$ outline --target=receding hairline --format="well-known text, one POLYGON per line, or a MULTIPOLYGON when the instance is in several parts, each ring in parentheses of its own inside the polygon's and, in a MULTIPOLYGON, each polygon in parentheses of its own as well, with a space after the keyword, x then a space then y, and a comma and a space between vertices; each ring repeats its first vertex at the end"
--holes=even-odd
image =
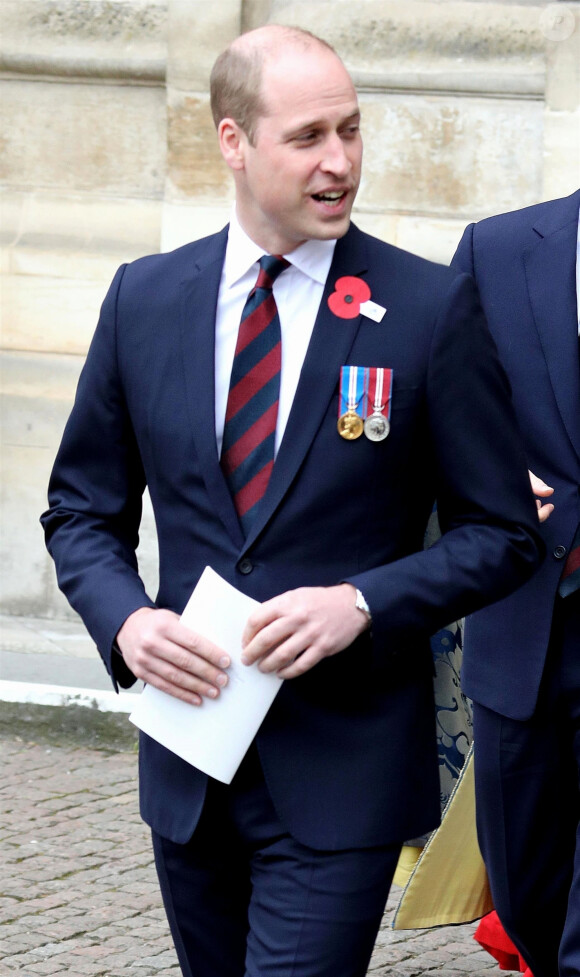
POLYGON ((230 115, 222 104, 221 94, 216 88, 216 82, 223 70, 224 64, 237 61, 247 68, 246 85, 246 93, 250 95, 250 99, 246 105, 245 119, 235 118, 246 130, 246 134, 252 140, 256 119, 266 111, 262 97, 261 82, 265 67, 290 50, 297 50, 306 53, 317 49, 333 55, 342 64, 342 60, 330 43, 305 29, 293 26, 270 24, 239 35, 224 50, 215 62, 210 78, 210 93, 213 117, 217 129, 222 119, 230 115))
POLYGON ((263 27, 258 27, 236 37, 226 49, 251 57, 255 57, 261 65, 285 49, 288 44, 305 51, 318 47, 330 52, 340 59, 333 46, 326 41, 302 27, 295 27, 284 24, 268 24, 263 27))

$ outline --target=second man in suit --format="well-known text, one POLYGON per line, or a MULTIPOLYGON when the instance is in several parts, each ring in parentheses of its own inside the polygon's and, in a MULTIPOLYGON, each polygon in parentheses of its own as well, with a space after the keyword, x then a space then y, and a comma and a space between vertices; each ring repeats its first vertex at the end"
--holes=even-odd
POLYGON ((580 572, 580 374, 578 282, 580 278, 579 233, 580 193, 481 221, 466 230, 452 264, 475 277, 491 331, 512 386, 514 406, 524 439, 529 468, 546 484, 539 486, 543 504, 554 509, 541 525, 547 553, 538 573, 514 594, 477 613, 466 621, 463 669, 464 689, 474 702, 475 773, 479 837, 499 917, 536 977, 571 977, 580 973, 580 572))

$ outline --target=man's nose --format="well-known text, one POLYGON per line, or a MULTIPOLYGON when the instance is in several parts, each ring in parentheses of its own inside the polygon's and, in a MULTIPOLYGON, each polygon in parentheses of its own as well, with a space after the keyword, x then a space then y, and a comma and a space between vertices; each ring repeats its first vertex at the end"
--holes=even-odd
POLYGON ((328 172, 331 172, 337 175, 346 175, 352 167, 351 161, 344 143, 338 134, 333 134, 327 139, 324 147, 325 151, 321 163, 321 168, 328 172))

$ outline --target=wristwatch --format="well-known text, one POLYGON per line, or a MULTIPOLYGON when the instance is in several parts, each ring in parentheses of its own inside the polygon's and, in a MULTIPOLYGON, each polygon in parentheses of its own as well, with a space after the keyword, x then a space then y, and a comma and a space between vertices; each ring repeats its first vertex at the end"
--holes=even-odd
POLYGON ((364 596, 361 591, 357 588, 356 590, 355 605, 356 608, 364 612, 370 623, 372 620, 370 609, 366 600, 364 596))

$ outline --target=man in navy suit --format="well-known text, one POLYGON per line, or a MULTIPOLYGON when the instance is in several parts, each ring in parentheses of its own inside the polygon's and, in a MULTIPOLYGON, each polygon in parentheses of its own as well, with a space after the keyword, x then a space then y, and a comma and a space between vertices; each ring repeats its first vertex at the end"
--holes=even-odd
POLYGON ((300 30, 271 25, 239 37, 218 60, 211 77, 212 103, 221 151, 235 181, 236 205, 229 228, 173 252, 144 258, 119 269, 106 298, 52 476, 44 525, 62 588, 92 634, 117 688, 141 679, 197 707, 227 692, 229 655, 179 622, 181 612, 206 565, 261 603, 244 632, 244 661, 286 679, 231 785, 220 784, 142 734, 140 748, 140 795, 143 818, 150 824, 161 887, 181 966, 185 977, 362 977, 366 971, 402 841, 431 829, 440 819, 429 635, 450 621, 502 597, 527 579, 538 563, 536 513, 503 372, 488 333, 472 278, 385 245, 349 223, 359 182, 362 150, 356 92, 342 63, 329 45, 300 30), (144 486, 150 491, 159 539, 160 585, 155 602, 145 592, 135 557, 144 486), (231 473, 232 400, 256 372, 256 397, 269 394, 276 375, 280 391, 241 433, 244 462, 231 473), (258 339, 239 341, 259 298, 265 335, 277 320, 281 337, 238 379, 237 366, 258 339), (236 480, 247 460, 269 445, 276 455, 240 486, 236 480), (424 532, 436 497, 444 537, 425 553, 424 532), (282 343, 281 369, 262 372, 282 343), (247 440, 265 429, 271 432, 246 454, 247 440), (277 409, 275 429, 266 426, 277 409))
POLYGON ((479 837, 499 917, 536 977, 566 977, 580 973, 580 592, 577 588, 580 565, 580 383, 577 245, 580 197, 580 190, 570 196, 483 221, 466 229, 452 266, 475 277, 487 319, 512 387, 514 405, 539 496, 545 501, 541 529, 547 553, 538 573, 517 592, 472 616, 466 623, 463 674, 464 690, 474 701, 475 773, 479 837))

